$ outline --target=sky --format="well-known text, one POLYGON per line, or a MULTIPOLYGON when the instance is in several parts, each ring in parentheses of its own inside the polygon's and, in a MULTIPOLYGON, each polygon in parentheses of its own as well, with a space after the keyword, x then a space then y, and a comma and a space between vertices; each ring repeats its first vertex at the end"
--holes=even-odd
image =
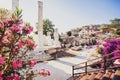
MULTIPOLYGON (((109 24, 111 19, 118 18, 120 18, 120 0, 43 0, 43 18, 45 19, 47 18, 51 20, 55 26, 59 31, 59 33, 68 31, 72 29, 86 25, 95 24, 109 24)), ((34 26, 38 19, 38 8, 37 1, 39 0, 20 0, 19 6, 23 11, 23 17, 24 21, 28 21, 29 22, 34 26)), ((0 7, 10 9, 12 8, 12 0, 0 0, 0 7)))

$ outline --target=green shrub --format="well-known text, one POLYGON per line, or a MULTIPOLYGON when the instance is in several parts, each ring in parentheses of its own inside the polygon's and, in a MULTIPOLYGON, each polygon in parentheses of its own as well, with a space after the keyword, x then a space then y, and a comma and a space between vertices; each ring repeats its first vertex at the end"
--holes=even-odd
POLYGON ((120 29, 117 29, 116 32, 117 35, 120 35, 120 29))

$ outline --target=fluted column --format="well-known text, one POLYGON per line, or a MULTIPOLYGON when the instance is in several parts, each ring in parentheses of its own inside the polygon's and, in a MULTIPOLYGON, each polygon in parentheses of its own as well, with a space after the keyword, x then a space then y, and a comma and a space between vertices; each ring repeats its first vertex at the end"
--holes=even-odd
POLYGON ((39 44, 38 42, 38 47, 40 51, 43 51, 43 28, 42 24, 43 14, 43 2, 39 0, 38 1, 38 38, 39 44))

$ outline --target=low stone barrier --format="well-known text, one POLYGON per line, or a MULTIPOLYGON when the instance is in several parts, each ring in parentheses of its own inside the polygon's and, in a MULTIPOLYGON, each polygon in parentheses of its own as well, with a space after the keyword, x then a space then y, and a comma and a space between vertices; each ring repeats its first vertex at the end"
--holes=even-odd
POLYGON ((57 48, 51 48, 47 50, 45 50, 45 53, 51 55, 52 57, 53 55, 56 60, 57 56, 57 53, 64 51, 65 50, 60 47, 55 47, 57 48))

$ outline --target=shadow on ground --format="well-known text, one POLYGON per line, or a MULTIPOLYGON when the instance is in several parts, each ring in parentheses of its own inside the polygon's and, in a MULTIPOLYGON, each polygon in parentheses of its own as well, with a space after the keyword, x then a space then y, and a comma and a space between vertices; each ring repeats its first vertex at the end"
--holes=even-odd
POLYGON ((72 57, 76 56, 76 55, 63 51, 62 52, 58 52, 54 54, 51 55, 52 57, 57 58, 68 57, 72 57))

